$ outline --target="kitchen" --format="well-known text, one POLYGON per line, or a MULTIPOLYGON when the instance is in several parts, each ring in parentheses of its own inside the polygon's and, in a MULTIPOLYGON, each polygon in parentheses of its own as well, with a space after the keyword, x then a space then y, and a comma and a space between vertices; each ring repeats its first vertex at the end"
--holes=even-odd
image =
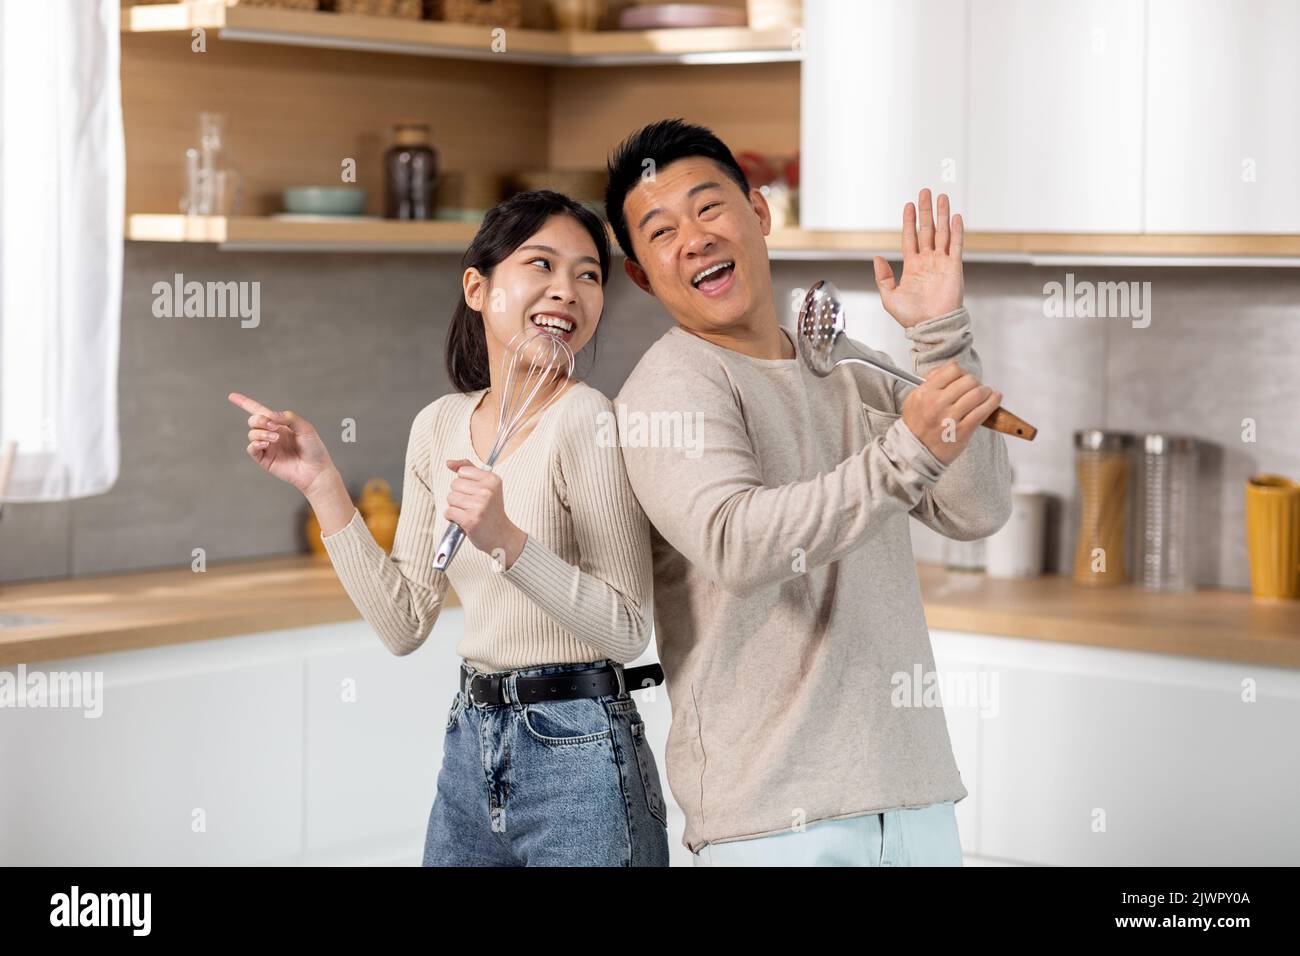
MULTIPOLYGON (((389 547, 399 518, 411 419, 452 386, 441 359, 466 250, 488 208, 518 190, 554 188, 602 212, 607 154, 635 128, 671 116, 709 127, 728 144, 773 211, 767 246, 778 316, 791 333, 816 282, 834 284, 847 335, 910 369, 909 339, 881 303, 872 258, 900 262, 900 211, 923 187, 945 193, 965 223, 964 292, 985 380, 1037 434, 1004 439, 1014 477, 1010 519, 994 536, 959 542, 911 520, 911 541, 955 760, 970 795, 955 805, 965 866, 1268 866, 1300 864, 1300 831, 1289 822, 1300 788, 1300 751, 1287 738, 1300 721, 1300 426, 1294 376, 1300 354, 1300 217, 1297 6, 1278 0, 1074 0, 871 0, 691 4, 193 0, 163 3, 5 4, 5 85, 55 76, 40 6, 105 52, 78 65, 98 126, 78 151, 54 136, 60 106, 5 113, 4 155, 0 423, 0 675, 3 765, 25 768, 0 789, 0 864, 33 866, 419 865, 466 616, 453 593, 420 654, 390 655, 340 583, 303 496, 251 468, 234 391, 315 421, 370 532, 389 547), (421 162, 436 193, 417 197, 399 184, 421 162)), ((674 320, 627 278, 616 252, 597 347, 578 355, 575 375, 611 399, 674 320)), ((634 692, 661 777, 667 763, 671 682, 634 692)), ((671 865, 692 865, 681 805, 663 777, 671 865)), ((653 640, 636 665, 659 660, 653 640)))

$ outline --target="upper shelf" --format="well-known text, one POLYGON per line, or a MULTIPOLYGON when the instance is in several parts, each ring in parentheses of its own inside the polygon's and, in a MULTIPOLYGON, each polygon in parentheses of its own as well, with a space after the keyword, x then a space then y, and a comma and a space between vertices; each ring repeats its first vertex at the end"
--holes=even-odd
MULTIPOLYGON (((179 214, 136 214, 128 216, 126 234, 128 240, 214 243, 226 249, 282 251, 463 252, 477 231, 477 222, 435 221, 402 221, 371 218, 321 220, 254 216, 192 217, 179 214)), ((972 262, 1014 262, 1048 265, 1056 264, 1300 266, 1300 235, 1216 235, 1009 233, 966 233, 963 258, 972 262)), ((774 231, 768 238, 769 256, 779 260, 866 260, 877 254, 897 259, 900 246, 899 233, 814 231, 793 227, 774 231)))
POLYGON ((579 32, 510 28, 499 35, 489 26, 358 15, 309 12, 237 5, 229 8, 223 0, 195 0, 191 2, 125 7, 120 14, 122 33, 189 31, 198 27, 215 30, 222 39, 440 57, 525 62, 564 66, 611 66, 649 64, 751 63, 800 60, 801 53, 788 29, 753 30, 741 27, 579 32))

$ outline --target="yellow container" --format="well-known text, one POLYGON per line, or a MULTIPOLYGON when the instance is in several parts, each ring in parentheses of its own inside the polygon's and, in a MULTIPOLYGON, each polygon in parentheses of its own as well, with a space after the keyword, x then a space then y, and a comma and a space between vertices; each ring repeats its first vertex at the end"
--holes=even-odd
MULTIPOLYGON (((398 504, 392 499, 390 485, 383 478, 373 478, 367 482, 359 500, 356 504, 364 522, 378 544, 387 552, 391 552, 395 537, 400 510, 398 504)), ((312 554, 318 558, 328 561, 328 552, 322 540, 319 522, 310 506, 307 506, 304 527, 307 540, 312 554)))
POLYGON ((1274 599, 1300 599, 1300 484, 1281 476, 1264 474, 1252 476, 1246 484, 1245 498, 1247 545, 1250 567, 1252 593, 1255 597, 1274 599))
POLYGON ((383 478, 372 478, 365 485, 357 505, 364 521, 377 543, 387 552, 391 552, 395 537, 399 514, 399 507, 392 497, 389 484, 383 478))

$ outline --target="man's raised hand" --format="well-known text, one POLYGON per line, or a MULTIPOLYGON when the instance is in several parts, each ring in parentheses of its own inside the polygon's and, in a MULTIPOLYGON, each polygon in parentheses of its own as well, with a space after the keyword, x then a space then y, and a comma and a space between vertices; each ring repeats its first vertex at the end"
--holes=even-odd
POLYGON ((964 289, 961 256, 964 230, 960 214, 951 216, 947 194, 940 194, 937 203, 937 221, 932 212, 930 189, 922 189, 918 198, 920 215, 918 228, 918 208, 910 202, 904 206, 902 236, 903 271, 901 280, 896 281, 892 268, 883 257, 874 257, 875 275, 883 306, 905 329, 929 319, 951 312, 962 305, 964 289))

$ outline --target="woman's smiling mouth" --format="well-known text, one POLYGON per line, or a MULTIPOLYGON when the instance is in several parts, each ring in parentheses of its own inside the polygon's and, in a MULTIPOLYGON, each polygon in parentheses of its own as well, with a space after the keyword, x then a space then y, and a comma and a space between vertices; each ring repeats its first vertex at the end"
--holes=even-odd
POLYGON ((536 326, 566 341, 571 338, 577 323, 566 313, 540 312, 532 315, 529 320, 536 326))

